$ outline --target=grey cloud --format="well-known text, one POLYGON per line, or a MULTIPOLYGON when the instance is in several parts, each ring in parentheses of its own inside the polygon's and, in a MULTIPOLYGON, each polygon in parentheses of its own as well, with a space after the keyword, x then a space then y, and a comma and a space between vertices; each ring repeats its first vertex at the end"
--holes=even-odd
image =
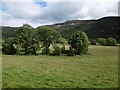
POLYGON ((96 0, 96 2, 91 2, 91 0, 85 1, 86 0, 82 0, 79 2, 47 2, 47 7, 42 7, 37 4, 36 4, 33 2, 20 3, 20 2, 15 3, 15 2, 8 3, 4 3, 3 8, 4 6, 3 15, 4 26, 5 24, 10 25, 19 25, 25 22, 25 23, 27 22, 33 25, 34 26, 36 26, 44 24, 49 24, 63 21, 67 20, 78 19, 94 19, 99 18, 105 16, 112 15, 116 15, 117 13, 117 6, 118 0, 113 0, 115 1, 109 0, 96 0))

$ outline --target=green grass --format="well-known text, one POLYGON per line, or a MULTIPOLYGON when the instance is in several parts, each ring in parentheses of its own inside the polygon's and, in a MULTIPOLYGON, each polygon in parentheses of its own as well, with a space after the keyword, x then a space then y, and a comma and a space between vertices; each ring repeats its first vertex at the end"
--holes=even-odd
POLYGON ((66 57, 68 56, 23 56, 7 55, 3 55, 3 81, 3 88, 74 88, 78 87, 83 88, 113 88, 118 86, 118 49, 117 47, 99 46, 90 46, 89 51, 90 55, 82 56, 66 57))

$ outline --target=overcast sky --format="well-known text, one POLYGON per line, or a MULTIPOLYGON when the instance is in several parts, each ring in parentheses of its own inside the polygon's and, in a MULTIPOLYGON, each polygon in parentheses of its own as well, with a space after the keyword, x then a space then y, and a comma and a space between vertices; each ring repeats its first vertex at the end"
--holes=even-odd
POLYGON ((118 14, 118 4, 119 0, 72 0, 74 1, 70 0, 36 0, 38 1, 32 0, 27 0, 23 2, 22 2, 19 0, 3 0, 1 4, 0 10, 0 14, 2 18, 2 23, 0 23, 1 25, 8 26, 20 26, 24 23, 27 23, 33 26, 34 27, 36 27, 40 25, 51 24, 60 22, 68 20, 79 20, 96 19, 107 16, 117 16, 118 14))

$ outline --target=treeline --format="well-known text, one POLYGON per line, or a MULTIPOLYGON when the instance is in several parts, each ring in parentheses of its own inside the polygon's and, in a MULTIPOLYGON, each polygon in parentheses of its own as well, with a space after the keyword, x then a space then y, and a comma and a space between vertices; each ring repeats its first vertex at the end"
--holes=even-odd
POLYGON ((117 42, 116 39, 112 38, 99 38, 95 39, 92 39, 91 42, 92 45, 96 45, 109 46, 117 46, 117 42))
POLYGON ((56 56, 63 55, 73 56, 76 55, 87 54, 88 50, 89 42, 87 35, 83 32, 78 32, 70 36, 68 41, 67 41, 63 38, 62 37, 60 33, 56 30, 47 26, 42 26, 38 27, 35 29, 31 26, 27 24, 23 24, 23 26, 18 28, 15 33, 16 33, 16 37, 10 38, 8 38, 4 39, 4 41, 2 45, 2 50, 3 54, 10 54, 15 55, 13 54, 22 55, 27 55, 32 54, 36 55, 40 54, 51 55, 58 55, 56 56), (65 45, 67 44, 69 48, 68 50, 66 50, 65 45))

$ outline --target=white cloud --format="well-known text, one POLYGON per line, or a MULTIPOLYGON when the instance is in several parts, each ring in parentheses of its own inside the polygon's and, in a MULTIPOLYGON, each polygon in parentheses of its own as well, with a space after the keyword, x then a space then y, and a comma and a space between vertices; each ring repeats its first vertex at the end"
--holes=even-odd
MULTIPOLYGON (((29 23, 33 25, 34 26, 42 25, 45 24, 49 24, 63 21, 67 20, 78 19, 95 19, 100 18, 104 16, 117 15, 117 9, 118 9, 117 5, 119 0, 72 0, 70 1, 66 0, 66 2, 62 0, 54 0, 54 2, 50 0, 43 0, 48 4, 47 5, 46 7, 41 6, 41 5, 36 3, 32 0, 29 1, 31 2, 27 2, 30 0, 28 0, 25 2, 21 2, 18 0, 18 2, 15 2, 15 0, 11 0, 11 2, 7 2, 7 0, 4 0, 3 7, 3 18, 2 16, 3 21, 3 25, 7 25, 18 26, 24 23, 29 23)), ((40 1, 44 1, 42 0, 40 0, 40 1)))
POLYGON ((44 8, 38 5, 33 2, 23 2, 25 3, 21 2, 5 2, 3 3, 2 4, 2 9, 3 7, 2 16, 3 25, 10 25, 15 26, 13 25, 17 26, 15 25, 19 26, 21 24, 30 22, 36 18, 40 17, 42 13, 43 9, 41 8, 44 8))
POLYGON ((1 2, 33 2, 35 0, 23 0, 25 1, 21 0, 1 0, 1 2))
POLYGON ((25 3, 21 2, 20 3, 16 2, 10 2, 8 3, 3 3, 3 7, 5 10, 5 12, 9 13, 15 17, 16 18, 32 18, 40 16, 42 12, 40 11, 42 11, 42 7, 35 4, 36 3, 29 2, 25 3))

